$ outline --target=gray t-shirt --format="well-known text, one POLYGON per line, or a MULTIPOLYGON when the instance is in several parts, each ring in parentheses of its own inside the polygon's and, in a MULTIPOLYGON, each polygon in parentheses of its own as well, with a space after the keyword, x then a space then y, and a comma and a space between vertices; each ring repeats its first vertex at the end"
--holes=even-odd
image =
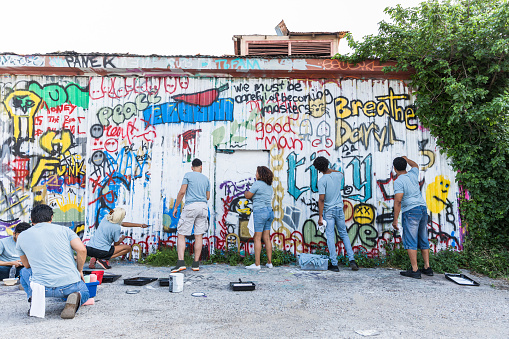
POLYGON ((9 262, 16 261, 20 260, 18 253, 17 255, 16 247, 16 243, 13 238, 14 237, 10 236, 2 239, 0 239, 0 261, 9 262))
POLYGON ((405 212, 415 207, 420 206, 426 206, 426 202, 422 196, 419 186, 419 181, 418 179, 419 171, 417 167, 413 167, 412 169, 405 174, 399 175, 394 184, 394 194, 400 193, 404 194, 402 199, 401 208, 401 212, 405 212))
POLYGON ((38 223, 20 234, 17 240, 16 247, 19 256, 26 255, 33 272, 32 279, 35 282, 50 288, 63 286, 75 283, 81 280, 74 258, 72 248, 70 243, 73 239, 78 238, 77 234, 67 227, 49 223, 38 223))
POLYGON ((207 199, 206 192, 210 192, 210 184, 209 180, 206 176, 201 173, 197 172, 189 172, 185 174, 181 185, 187 184, 187 188, 185 196, 185 204, 190 204, 196 202, 203 202, 207 203, 207 199))
POLYGON ((252 197, 253 205, 253 210, 261 209, 266 207, 271 208, 271 204, 273 192, 272 186, 270 186, 262 180, 258 180, 250 187, 249 191, 255 195, 252 197))
POLYGON ((109 251, 113 243, 118 241, 120 237, 121 233, 121 225, 113 223, 109 221, 105 218, 103 218, 99 225, 94 234, 87 244, 87 247, 91 247, 100 250, 105 251, 109 251))
POLYGON ((343 178, 343 174, 340 172, 330 172, 332 173, 322 175, 318 182, 318 194, 325 194, 324 208, 324 212, 334 207, 338 207, 343 208, 343 202, 341 194, 341 186, 343 178))

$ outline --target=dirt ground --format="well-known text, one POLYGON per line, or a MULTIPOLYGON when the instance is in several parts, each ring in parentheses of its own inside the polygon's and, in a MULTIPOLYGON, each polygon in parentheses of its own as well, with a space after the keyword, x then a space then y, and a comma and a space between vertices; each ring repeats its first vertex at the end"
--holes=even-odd
POLYGON ((64 305, 63 301, 47 298, 45 319, 27 317, 28 305, 24 291, 15 286, 0 286, 0 302, 3 318, 2 338, 111 338, 124 337, 163 338, 173 337, 266 338, 361 338, 370 331, 378 338, 509 338, 509 289, 508 282, 475 276, 467 271, 463 272, 480 283, 479 287, 461 286, 446 280, 442 273, 431 277, 424 276, 421 280, 402 277, 396 269, 361 269, 355 273, 344 266, 339 273, 327 271, 302 271, 297 265, 251 271, 241 266, 213 265, 202 266, 200 272, 185 271, 183 293, 170 293, 167 287, 160 287, 158 282, 139 287, 124 285, 123 278, 146 277, 168 278, 169 269, 117 262, 108 272, 123 275, 115 283, 104 283, 98 287, 95 305, 82 307, 72 321, 59 318, 64 305), (256 291, 234 292, 229 289, 229 283, 240 279, 256 283, 256 291), (207 297, 192 297, 192 292, 203 292, 207 297), (127 290, 140 289, 138 294, 126 294, 127 290))

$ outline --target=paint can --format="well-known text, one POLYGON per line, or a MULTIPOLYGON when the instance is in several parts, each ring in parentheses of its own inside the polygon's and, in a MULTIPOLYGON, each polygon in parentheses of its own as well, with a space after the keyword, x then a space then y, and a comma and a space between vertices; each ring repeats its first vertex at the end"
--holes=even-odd
POLYGON ((184 274, 180 273, 171 273, 169 276, 169 292, 177 293, 183 291, 184 283, 184 274))

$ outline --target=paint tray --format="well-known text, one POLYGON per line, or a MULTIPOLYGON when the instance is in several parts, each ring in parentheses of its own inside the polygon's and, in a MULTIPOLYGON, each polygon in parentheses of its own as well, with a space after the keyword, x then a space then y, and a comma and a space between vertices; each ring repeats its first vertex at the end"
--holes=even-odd
POLYGON ((255 290, 255 286, 257 286, 252 282, 242 282, 241 278, 240 280, 239 278, 239 282, 230 282, 230 288, 234 291, 250 291, 255 290))
POLYGON ((169 278, 159 278, 159 285, 162 286, 168 287, 169 285, 169 278))
POLYGON ((463 274, 455 274, 445 273, 445 278, 457 284, 465 286, 479 286, 480 284, 467 276, 463 274))
POLYGON ((124 283, 125 285, 142 286, 150 283, 157 280, 157 278, 145 277, 138 277, 134 278, 124 279, 124 283))
POLYGON ((111 283, 119 279, 122 275, 118 275, 106 273, 104 273, 102 281, 102 283, 111 283))

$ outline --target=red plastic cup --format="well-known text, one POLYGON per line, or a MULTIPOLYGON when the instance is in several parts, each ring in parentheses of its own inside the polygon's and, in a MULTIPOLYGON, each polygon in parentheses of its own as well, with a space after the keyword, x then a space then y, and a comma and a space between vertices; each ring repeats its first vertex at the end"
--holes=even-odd
POLYGON ((91 271, 91 274, 95 274, 97 277, 97 281, 100 283, 98 284, 102 284, 103 277, 104 273, 104 271, 91 271))

